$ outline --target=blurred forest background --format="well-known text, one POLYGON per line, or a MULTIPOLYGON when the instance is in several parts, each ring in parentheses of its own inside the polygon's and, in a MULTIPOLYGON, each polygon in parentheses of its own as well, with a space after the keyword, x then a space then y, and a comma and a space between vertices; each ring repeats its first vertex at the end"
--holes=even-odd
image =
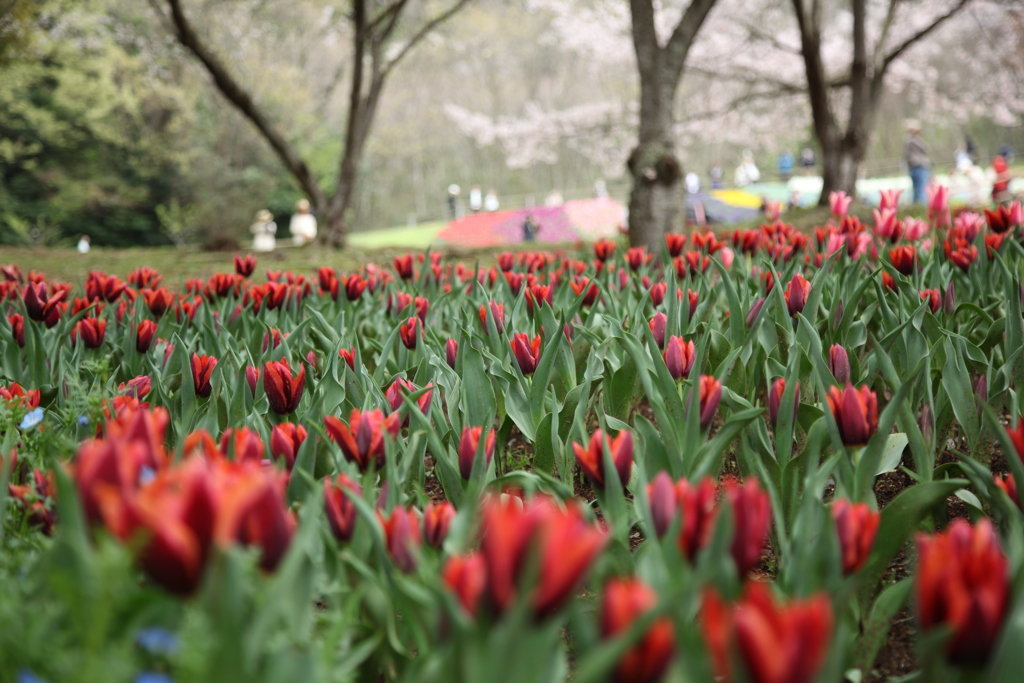
MULTIPOLYGON (((219 244, 242 238, 257 209, 269 208, 283 225, 302 193, 259 134, 214 88, 208 75, 176 41, 156 0, 0 0, 0 244, 65 244, 87 233, 97 245, 219 244)), ((424 40, 391 76, 370 135, 349 225, 364 230, 446 219, 448 184, 496 189, 504 206, 523 205, 557 188, 565 198, 590 194, 599 178, 622 200, 630 187, 624 162, 635 139, 638 82, 626 0, 476 0, 424 40)), ((702 174, 717 160, 730 177, 743 149, 752 149, 762 169, 774 170, 776 154, 814 145, 806 96, 798 88, 802 66, 787 37, 795 24, 786 1, 721 0, 702 33, 678 96, 680 156, 686 169, 702 174)), ((866 162, 868 172, 899 173, 904 116, 922 118, 937 166, 952 165, 954 149, 970 135, 984 160, 1006 144, 1024 151, 1024 15, 1019 2, 978 0, 907 55, 889 84, 866 162)), ((345 126, 351 38, 344 3, 321 0, 204 0, 188 3, 192 22, 313 167, 323 184, 333 184, 345 126)), ((417 11, 427 15, 441 5, 427 1, 417 11)), ((931 0, 909 3, 927 9, 931 0)))

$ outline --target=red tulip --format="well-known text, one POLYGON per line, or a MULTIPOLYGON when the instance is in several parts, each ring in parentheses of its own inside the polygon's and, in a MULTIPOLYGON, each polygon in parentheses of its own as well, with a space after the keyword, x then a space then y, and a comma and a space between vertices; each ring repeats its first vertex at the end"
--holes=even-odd
POLYGON ((342 473, 333 481, 329 478, 324 479, 325 512, 333 535, 340 542, 350 541, 353 535, 357 517, 357 511, 352 499, 356 497, 362 497, 362 490, 358 482, 342 473))
POLYGON ((414 272, 413 259, 411 254, 407 254, 394 257, 394 267, 399 276, 404 280, 412 280, 414 276, 414 272))
POLYGON ((446 363, 453 369, 455 369, 456 365, 458 350, 458 343, 455 339, 449 338, 446 342, 445 349, 446 347, 446 363))
POLYGON ((771 502, 767 493, 761 489, 756 479, 751 477, 741 485, 735 479, 727 478, 724 483, 724 499, 731 507, 734 533, 731 549, 731 554, 741 576, 748 574, 759 562, 768 538, 772 517, 771 502))
POLYGON ((836 386, 829 387, 826 398, 830 409, 836 421, 842 441, 847 447, 856 448, 866 445, 877 430, 878 412, 876 394, 864 384, 859 390, 848 383, 842 391, 836 386))
POLYGON ((655 534, 659 540, 664 537, 677 513, 677 503, 675 486, 667 472, 662 469, 647 486, 646 490, 655 534))
POLYGON ((372 463, 379 469, 383 468, 385 461, 385 448, 384 439, 386 434, 390 434, 392 438, 396 437, 401 425, 399 415, 394 413, 385 418, 381 410, 364 411, 355 409, 351 412, 348 426, 334 416, 325 416, 325 429, 330 439, 339 444, 346 459, 357 464, 362 472, 367 471, 372 463))
POLYGON ((339 349, 338 354, 339 358, 343 359, 353 371, 356 358, 356 350, 354 346, 350 349, 344 348, 339 349))
POLYGON ((665 240, 670 256, 674 258, 680 255, 685 247, 686 243, 686 235, 675 233, 665 233, 665 240))
POLYGON ((949 661, 959 665, 978 666, 986 663, 997 641, 1010 599, 1009 566, 990 521, 983 519, 972 527, 966 520, 958 519, 951 523, 945 532, 933 535, 919 534, 917 540, 919 562, 916 585, 920 625, 926 632, 942 626, 953 633, 945 645, 949 661))
POLYGON ((867 560, 872 548, 880 520, 880 514, 873 510, 865 503, 853 503, 844 499, 838 499, 831 505, 831 513, 834 520, 841 547, 844 575, 849 575, 859 570, 867 560))
POLYGON ((218 359, 212 356, 193 354, 191 360, 191 367, 194 383, 194 388, 196 396, 203 398, 207 398, 210 396, 212 389, 210 380, 214 369, 218 363, 218 359))
POLYGON ((914 246, 910 245, 905 245, 894 248, 889 251, 890 260, 894 268, 903 275, 908 276, 914 272, 917 260, 916 250, 914 246))
MULTIPOLYGON (((459 464, 461 477, 466 480, 470 478, 484 427, 467 427, 463 429, 459 447, 459 464)), ((496 437, 496 432, 492 429, 488 433, 484 443, 484 468, 488 467, 492 461, 495 447, 496 437)))
POLYGON ((154 289, 142 289, 141 293, 147 306, 155 317, 159 318, 174 304, 174 296, 165 288, 154 289))
POLYGON ((252 366, 247 366, 245 372, 245 378, 253 396, 255 396, 257 384, 260 376, 260 372, 259 368, 252 366))
MULTIPOLYGON (((414 393, 421 390, 411 382, 399 377, 390 385, 385 394, 385 398, 390 406, 392 412, 397 412, 404 406, 404 395, 414 393)), ((433 393, 433 383, 427 383, 426 390, 416 401, 419 410, 425 415, 429 416, 433 393)), ((401 426, 408 426, 410 417, 407 412, 401 426)))
POLYGON ((663 354, 663 358, 672 377, 677 380, 688 378, 695 359, 695 344, 691 341, 684 341, 680 336, 671 336, 665 344, 665 350, 663 354))
POLYGON ((288 415, 296 410, 303 394, 305 377, 305 368, 300 365, 298 372, 294 374, 287 360, 283 358, 279 361, 270 361, 265 363, 263 369, 263 386, 272 410, 280 415, 288 415))
POLYGON ((270 447, 273 458, 277 459, 285 458, 287 469, 291 470, 294 465, 299 448, 307 436, 307 431, 300 425, 286 422, 274 426, 271 435, 270 447))
MULTIPOLYGON (((572 445, 577 462, 583 471, 595 486, 601 489, 605 488, 605 464, 604 460, 605 436, 602 430, 598 429, 593 433, 587 448, 575 442, 572 445)), ((621 486, 625 487, 629 480, 633 462, 633 440, 632 433, 628 430, 622 430, 614 440, 609 437, 608 448, 621 486)))
POLYGON ((536 617, 553 616, 576 592, 577 587, 587 570, 602 550, 607 540, 606 534, 597 527, 585 521, 577 506, 571 505, 563 511, 549 506, 546 518, 536 526, 537 541, 540 553, 539 582, 530 600, 536 617))
POLYGON ((0 400, 8 404, 14 404, 19 403, 28 410, 38 407, 41 395, 39 389, 34 389, 26 391, 21 385, 16 382, 12 382, 7 386, 0 385, 0 400))
POLYGON ((785 299, 789 313, 792 316, 802 312, 805 306, 808 297, 810 293, 811 285, 800 273, 796 273, 791 280, 784 294, 785 299))
POLYGON ((234 265, 236 273, 244 277, 248 277, 253 273, 257 263, 257 257, 252 254, 247 254, 244 258, 237 254, 234 257, 234 265))
POLYGON ((986 209, 984 211, 989 228, 993 233, 1000 234, 1008 232, 1013 227, 1013 223, 1011 219, 1009 206, 1004 205, 999 205, 994 210, 986 209))
POLYGON ((645 247, 630 247, 625 254, 625 259, 630 268, 635 271, 650 262, 654 255, 647 255, 645 247))
POLYGON ((439 550, 447 536, 452 520, 456 517, 456 510, 449 501, 443 501, 439 503, 430 502, 424 513, 424 538, 428 546, 439 550))
POLYGON ((716 494, 715 481, 710 477, 705 477, 695 485, 685 479, 681 479, 675 486, 675 496, 682 520, 678 542, 680 549, 690 562, 695 562, 699 550, 703 549, 710 540, 717 517, 716 494))
POLYGON ((1014 446, 1018 457, 1022 460, 1024 460, 1024 417, 1021 417, 1018 422, 1016 429, 1011 429, 1010 427, 1006 427, 1006 432, 1014 446))
POLYGON ((365 290, 368 285, 368 281, 355 272, 344 278, 344 283, 347 301, 354 302, 361 298, 365 290))
POLYGON ((401 340, 408 350, 415 350, 419 338, 422 334, 420 324, 420 319, 414 316, 407 319, 407 321, 400 326, 400 332, 401 340))
POLYGON ((761 297, 751 306, 745 318, 745 327, 752 327, 763 309, 766 299, 765 297, 761 297))
MULTIPOLYGON (((650 286, 649 289, 650 292, 652 305, 656 307, 661 305, 667 291, 667 283, 663 282, 659 282, 650 286)), ((649 280, 648 276, 644 276, 645 279, 649 280)))
POLYGON ((596 303, 600 292, 596 284, 592 283, 590 279, 586 277, 582 277, 569 282, 570 287, 577 297, 583 295, 582 306, 591 306, 596 303))
POLYGON ((1012 474, 1006 474, 1002 475, 994 475, 994 481, 995 485, 1005 492, 1010 499, 1020 508, 1024 509, 1021 499, 1019 495, 1015 480, 1012 474))
POLYGON ((424 297, 416 296, 413 301, 414 307, 416 311, 416 314, 421 323, 425 325, 427 314, 429 310, 430 303, 428 299, 424 297))
POLYGON ((540 359, 541 351, 541 337, 537 334, 531 341, 525 333, 515 333, 510 343, 513 355, 523 375, 527 375, 531 374, 535 371, 540 359))
POLYGON ((139 399, 144 397, 151 391, 151 378, 147 375, 140 375, 125 383, 120 383, 117 390, 123 395, 139 399))
POLYGON ((489 313, 494 322, 496 330, 499 334, 503 332, 505 317, 504 304, 491 301, 486 305, 481 305, 479 309, 479 315, 485 335, 488 333, 487 319, 489 313))
POLYGON ((151 347, 157 327, 156 323, 148 319, 140 322, 137 327, 136 338, 136 349, 138 353, 147 353, 151 347))
POLYGON ((553 295, 554 287, 550 285, 532 284, 526 291, 526 301, 529 314, 533 314, 535 307, 540 306, 547 302, 549 307, 553 305, 553 295))
MULTIPOLYGON (((653 621, 637 644, 624 654, 615 671, 615 680, 621 683, 656 683, 664 677, 674 653, 675 634, 672 620, 668 617, 662 617, 653 621)), ((612 579, 605 588, 601 619, 601 637, 609 639, 628 630, 634 622, 655 607, 658 598, 651 588, 638 579, 612 579)))
POLYGON ((919 294, 922 300, 928 302, 929 307, 933 314, 938 315, 942 307, 942 294, 938 288, 919 290, 919 294))
POLYGON ((881 275, 883 290, 886 290, 898 293, 898 288, 894 278, 887 272, 883 271, 881 275))
POLYGON ((505 278, 513 295, 514 296, 518 296, 522 290, 525 281, 525 277, 522 273, 512 272, 504 272, 505 278))
POLYGON ((603 263, 613 254, 616 246, 615 242, 605 239, 597 241, 594 245, 594 249, 597 260, 603 263))
POLYGON ((850 382, 850 365, 848 355, 844 347, 838 344, 834 344, 829 350, 828 366, 837 383, 844 385, 850 382))
POLYGON ((390 556, 398 569, 404 573, 409 573, 416 569, 420 542, 420 529, 418 516, 415 510, 397 507, 391 511, 390 516, 386 518, 378 514, 385 533, 386 545, 390 556))
POLYGON ((462 556, 454 556, 447 559, 442 572, 442 579, 447 587, 455 594, 464 610, 471 615, 475 615, 481 598, 485 590, 487 580, 486 567, 483 557, 477 553, 472 553, 462 556))
POLYGON ((227 428, 222 435, 220 443, 220 452, 226 455, 233 455, 232 459, 236 461, 249 461, 261 464, 265 457, 265 447, 258 433, 246 427, 239 428, 227 428), (229 452, 233 443, 233 453, 229 452))
MULTIPOLYGON (((699 295, 694 291, 687 288, 686 296, 688 307, 688 315, 691 320, 695 316, 699 301, 699 295)), ((677 288, 677 297, 681 302, 684 296, 681 288, 677 288)))
POLYGON ((659 349, 663 349, 665 344, 665 339, 667 324, 667 317, 663 312, 658 312, 649 322, 649 327, 659 349))
MULTIPOLYGON (((777 425, 779 410, 781 405, 782 397, 786 387, 785 379, 780 377, 774 381, 769 392, 768 401, 769 420, 772 426, 777 425)), ((793 413, 793 420, 796 421, 799 405, 799 399, 800 383, 797 381, 795 389, 795 399, 793 413)))
POLYGON ((712 376, 706 375, 702 375, 700 379, 699 388, 700 422, 700 427, 703 431, 710 426, 719 405, 722 393, 722 389, 721 382, 712 376))
POLYGON ((73 328, 71 334, 72 341, 75 342, 79 336, 87 348, 94 349, 99 348, 102 344, 105 336, 106 320, 97 318, 86 317, 78 321, 73 328))
POLYGON ((21 314, 12 314, 6 318, 11 328, 12 337, 18 345, 18 346, 23 348, 25 345, 24 318, 21 314))

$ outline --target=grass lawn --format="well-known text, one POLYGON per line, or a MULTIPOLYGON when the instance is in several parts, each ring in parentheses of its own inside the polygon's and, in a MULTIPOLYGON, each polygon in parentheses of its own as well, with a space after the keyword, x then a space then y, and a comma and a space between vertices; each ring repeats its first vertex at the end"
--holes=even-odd
POLYGON ((404 226, 385 229, 351 233, 349 237, 349 244, 353 247, 364 249, 397 248, 413 250, 424 250, 433 244, 437 235, 448 223, 442 221, 438 221, 410 227, 404 226))

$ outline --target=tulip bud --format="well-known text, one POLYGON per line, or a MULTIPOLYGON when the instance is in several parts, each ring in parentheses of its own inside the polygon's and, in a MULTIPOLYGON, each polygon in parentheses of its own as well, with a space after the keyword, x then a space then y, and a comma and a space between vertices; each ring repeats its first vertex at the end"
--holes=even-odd
POLYGON ((487 323, 488 313, 493 320, 496 330, 499 334, 503 332, 505 319, 504 304, 490 301, 489 304, 481 305, 479 309, 479 315, 485 335, 489 332, 487 323))
POLYGON ((286 422, 273 427, 270 445, 272 456, 276 459, 282 458, 286 461, 287 469, 291 470, 294 465, 299 448, 307 436, 305 428, 300 425, 286 422))
POLYGON ((229 427, 223 432, 219 447, 221 453, 232 457, 234 461, 242 462, 246 461, 260 463, 265 459, 265 447, 258 433, 246 427, 234 428, 229 427))
POLYGON ((325 430, 329 438, 339 445, 346 459, 357 464, 361 472, 366 472, 373 464, 379 469, 385 465, 385 445, 384 440, 386 436, 396 437, 401 429, 400 417, 398 413, 393 413, 385 418, 382 410, 362 411, 354 408, 347 425, 335 416, 324 416, 325 430))
MULTIPOLYGON (((672 621, 669 617, 661 617, 653 621, 639 641, 621 657, 617 665, 615 673, 615 681, 634 683, 656 683, 661 680, 666 672, 674 654, 675 633, 672 621)), ((653 590, 638 579, 612 579, 605 588, 601 617, 601 637, 606 640, 629 630, 633 623, 656 606, 657 598, 653 590)))
POLYGON ((948 315, 952 315, 955 311, 956 307, 956 301, 954 285, 953 281, 950 281, 946 288, 943 300, 943 312, 948 315))
POLYGON ((706 375, 702 375, 700 379, 699 388, 700 410, 700 426, 701 430, 706 430, 710 425, 713 419, 720 401, 722 393, 722 383, 712 376, 706 375))
POLYGON ((849 575, 859 570, 867 560, 872 548, 880 520, 880 513, 874 511, 865 503, 852 504, 849 500, 839 499, 831 505, 831 512, 839 539, 842 556, 843 571, 844 575, 849 575))
MULTIPOLYGON (((572 445, 577 462, 586 475, 597 488, 603 489, 606 482, 605 478, 604 459, 605 436, 599 428, 593 433, 587 449, 574 441, 572 445)), ((632 433, 628 430, 624 430, 614 439, 610 439, 609 450, 620 484, 624 487, 628 483, 633 463, 633 442, 632 433)))
POLYGON ((833 318, 832 325, 833 330, 838 330, 843 319, 844 311, 843 301, 840 299, 837 304, 834 314, 833 318))
POLYGON ((448 366, 455 370, 458 351, 458 343, 455 339, 449 338, 446 343, 446 359, 448 366))
POLYGON ((442 574, 442 579, 447 587, 455 594, 464 610, 471 615, 475 614, 487 582, 486 566, 483 557, 475 552, 464 556, 453 556, 446 561, 442 574))
POLYGON ((263 384, 271 409, 279 415, 288 415, 297 409, 304 390, 305 368, 300 365, 298 372, 294 374, 286 358, 279 361, 271 361, 264 364, 263 373, 263 384))
POLYGON ((1001 476, 999 475, 994 475, 994 484, 1006 493, 1009 498, 1020 508, 1024 510, 1021 499, 1019 495, 1015 480, 1013 474, 1005 474, 1001 476))
POLYGON ((138 353, 147 353, 151 347, 157 326, 155 322, 147 319, 140 322, 137 327, 136 342, 136 349, 138 353))
POLYGON ((759 562, 768 538, 772 516, 771 503, 768 494, 760 488, 757 479, 751 477, 741 485, 735 479, 729 478, 724 481, 724 502, 731 506, 734 533, 730 551, 740 576, 748 574, 759 562))
MULTIPOLYGON (((479 445, 483 429, 482 427, 470 427, 466 426, 463 430, 459 448, 459 463, 461 476, 466 480, 470 478, 477 451, 479 450, 479 445)), ((495 432, 492 428, 488 433, 484 447, 484 468, 488 467, 493 457, 496 438, 495 432)))
POLYGON ((354 372, 354 368, 356 357, 356 351, 355 346, 351 348, 339 348, 338 355, 354 372))
POLYGON ((658 312, 649 322, 649 327, 659 349, 664 349, 666 329, 667 327, 667 316, 662 312, 658 312))
POLYGON ((428 546, 436 549, 440 549, 447 535, 452 521, 456 515, 455 509, 449 501, 443 501, 439 503, 430 503, 427 507, 424 514, 424 538, 428 546))
POLYGON ((932 440, 933 432, 933 420, 930 405, 931 404, 925 403, 923 407, 920 415, 918 424, 925 442, 929 444, 932 440))
POLYGON ((711 477, 705 477, 696 485, 683 478, 676 485, 675 494, 681 517, 681 527, 678 541, 680 550, 691 563, 695 561, 698 551, 704 548, 710 540, 717 517, 716 496, 716 483, 711 477))
POLYGON ((987 379, 985 375, 980 375, 974 387, 975 398, 979 413, 981 412, 981 406, 987 403, 988 399, 987 384, 987 379))
POLYGON ((829 387, 826 398, 830 409, 836 421, 839 432, 843 442, 847 447, 858 448, 866 445, 877 430, 878 415, 876 394, 865 385, 858 389, 849 384, 842 390, 835 386, 829 387))
POLYGON ((24 348, 25 344, 24 317, 19 314, 11 314, 7 319, 11 329, 12 336, 19 347, 24 348))
POLYGON ((839 344, 834 344, 829 351, 828 366, 836 381, 840 386, 849 383, 851 371, 847 352, 844 347, 839 344))
POLYGON ((761 297, 752 305, 746 316, 745 321, 746 328, 752 327, 754 323, 757 319, 766 301, 765 297, 761 297))
POLYGON ((212 390, 210 379, 213 371, 218 362, 217 358, 210 356, 193 353, 191 361, 191 368, 194 381, 194 388, 196 396, 203 398, 208 398, 212 390))
POLYGON ((647 485, 647 495, 655 534, 659 540, 665 536, 676 514, 677 503, 673 483, 668 473, 662 470, 655 477, 653 481, 647 485))
POLYGON ((800 273, 796 273, 791 280, 784 294, 785 299, 789 313, 792 316, 802 312, 806 304, 807 299, 810 293, 811 285, 800 273))
POLYGON ((259 379, 260 373, 259 368, 252 366, 247 366, 245 372, 245 377, 253 396, 255 396, 257 384, 259 379))
POLYGON ((385 533, 387 549, 392 560, 398 569, 404 573, 409 573, 416 569, 420 542, 420 527, 416 512, 411 509, 396 507, 391 512, 390 516, 386 518, 378 513, 379 518, 385 533))
MULTIPOLYGON (((781 404, 782 398, 786 388, 786 384, 785 379, 780 377, 775 380, 772 385, 768 397, 769 422, 773 426, 777 424, 779 411, 781 404)), ((797 382, 795 388, 795 399, 793 413, 793 421, 796 421, 799 408, 800 383, 797 382)))
POLYGON ((514 358, 518 364, 523 375, 527 375, 531 374, 535 371, 540 359, 541 351, 541 337, 537 334, 531 341, 525 333, 516 333, 510 343, 514 358))
POLYGON ((684 341, 680 336, 672 336, 666 342, 663 357, 669 372, 674 380, 687 379, 695 361, 695 344, 691 341, 684 341))
POLYGON ((400 326, 400 336, 403 343, 408 350, 415 350, 418 340, 421 335, 421 321, 417 316, 408 317, 407 321, 400 326))

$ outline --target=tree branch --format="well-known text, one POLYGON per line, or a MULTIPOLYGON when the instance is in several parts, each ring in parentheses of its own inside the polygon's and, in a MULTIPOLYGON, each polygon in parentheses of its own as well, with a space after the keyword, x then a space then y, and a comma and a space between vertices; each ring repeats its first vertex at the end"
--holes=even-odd
POLYGON ((880 79, 891 63, 901 55, 906 50, 914 44, 931 33, 947 20, 954 16, 967 5, 970 0, 958 0, 960 1, 947 12, 939 16, 930 24, 911 36, 893 50, 886 55, 880 67, 874 77, 880 79))
POLYGON ((398 54, 387 63, 382 70, 382 78, 387 76, 397 63, 402 59, 428 34, 453 16, 472 0, 456 0, 456 2, 446 10, 423 25, 406 43, 401 49, 398 54))
POLYGON ((665 48, 667 60, 667 66, 673 79, 678 82, 682 74, 688 53, 701 27, 717 0, 692 0, 674 29, 665 48))
POLYGON ((318 207, 324 203, 323 193, 306 164, 298 152, 276 128, 258 107, 252 97, 231 75, 225 67, 209 48, 203 44, 184 14, 180 0, 167 0, 176 37, 179 43, 194 54, 207 70, 217 87, 229 102, 247 118, 270 145, 306 194, 318 207))
POLYGON ((632 37, 641 77, 646 73, 650 73, 655 67, 660 49, 658 44, 652 0, 630 0, 632 37))

